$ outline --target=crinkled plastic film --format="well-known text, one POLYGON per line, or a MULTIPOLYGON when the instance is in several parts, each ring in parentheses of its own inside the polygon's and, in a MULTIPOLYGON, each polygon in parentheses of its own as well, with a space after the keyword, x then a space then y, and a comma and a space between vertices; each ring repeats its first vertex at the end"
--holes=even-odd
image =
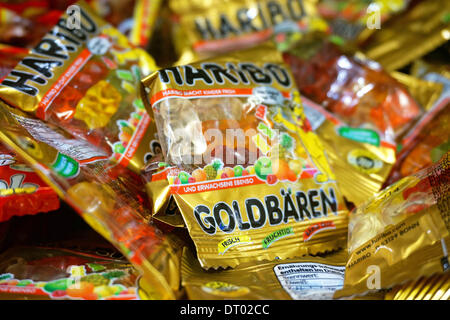
POLYGON ((19 111, 2 104, 0 110, 0 138, 13 149, 57 192, 59 196, 76 210, 90 226, 117 247, 130 262, 139 270, 150 285, 147 289, 149 299, 173 299, 175 295, 174 291, 178 289, 179 276, 177 270, 167 271, 172 262, 177 260, 176 254, 170 244, 170 240, 159 231, 156 227, 149 223, 150 214, 143 203, 144 196, 139 196, 140 191, 136 183, 140 179, 124 167, 111 166, 107 158, 103 157, 94 162, 81 163, 66 154, 67 150, 59 150, 55 147, 70 144, 78 150, 88 149, 92 151, 95 147, 75 138, 67 133, 19 111), (49 141, 43 142, 50 133, 59 139, 59 145, 48 145, 49 141), (39 127, 39 133, 32 129, 39 127), (164 272, 169 278, 162 277, 164 272))
POLYGON ((0 143, 0 222, 4 222, 14 216, 19 216, 28 215, 57 210, 61 204, 57 194, 43 181, 39 177, 31 168, 17 157, 18 156, 0 143))
POLYGON ((411 122, 421 116, 423 111, 416 101, 410 95, 406 88, 382 69, 378 63, 367 59, 363 60, 345 53, 337 46, 319 37, 312 41, 311 50, 305 50, 302 41, 284 53, 284 59, 291 68, 300 91, 303 95, 322 106, 350 127, 374 130, 386 144, 394 148, 398 137, 408 129, 411 122))
POLYGON ((146 112, 139 95, 140 79, 157 69, 152 57, 143 50, 130 44, 126 36, 97 16, 87 4, 81 1, 76 3, 79 9, 80 29, 67 29, 68 14, 64 13, 57 25, 52 28, 30 52, 2 81, 0 88, 0 98, 10 105, 35 115, 39 118, 54 124, 104 150, 110 157, 112 161, 129 167, 137 173, 141 170, 147 157, 152 155, 151 145, 154 140, 154 124, 146 112))
POLYGON ((344 285, 343 289, 336 293, 336 297, 363 295, 376 289, 386 289, 425 277, 448 272, 448 250, 450 242, 449 193, 449 159, 450 153, 446 153, 438 163, 411 176, 405 177, 376 195, 365 204, 357 208, 350 216, 348 242, 349 258, 347 264, 344 285))

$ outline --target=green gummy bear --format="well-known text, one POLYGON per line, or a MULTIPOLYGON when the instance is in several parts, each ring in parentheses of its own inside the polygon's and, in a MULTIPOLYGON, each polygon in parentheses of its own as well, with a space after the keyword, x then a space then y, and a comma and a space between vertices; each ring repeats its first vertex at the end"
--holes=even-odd
POLYGON ((73 279, 68 278, 64 278, 62 279, 56 280, 48 283, 44 285, 43 289, 48 292, 53 292, 59 290, 67 290, 67 288, 71 285, 75 283, 75 280, 73 279))

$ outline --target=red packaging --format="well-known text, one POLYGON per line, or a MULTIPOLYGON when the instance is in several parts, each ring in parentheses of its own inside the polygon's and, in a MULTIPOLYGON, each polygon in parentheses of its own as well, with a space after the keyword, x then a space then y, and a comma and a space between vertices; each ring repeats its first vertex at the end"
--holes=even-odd
POLYGON ((320 104, 350 126, 375 130, 382 138, 394 144, 400 135, 405 132, 412 122, 422 114, 422 110, 417 103, 403 86, 383 70, 377 63, 367 60, 362 60, 342 52, 340 48, 332 43, 320 40, 311 44, 307 50, 306 46, 299 46, 291 49, 284 54, 285 61, 290 65, 296 81, 301 93, 315 102, 320 104))
POLYGON ((53 189, 43 182, 35 172, 17 158, 15 154, 9 151, 0 143, 0 222, 8 220, 13 216, 19 216, 36 214, 42 212, 47 212, 57 210, 60 205, 60 201, 53 189))

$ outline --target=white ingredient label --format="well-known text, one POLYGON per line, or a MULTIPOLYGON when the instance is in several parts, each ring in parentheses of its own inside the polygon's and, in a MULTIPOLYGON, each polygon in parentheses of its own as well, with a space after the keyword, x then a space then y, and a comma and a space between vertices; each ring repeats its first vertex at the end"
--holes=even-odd
POLYGON ((86 163, 91 159, 100 160, 97 158, 107 159, 108 155, 97 148, 82 140, 70 139, 53 130, 40 120, 26 118, 16 115, 14 115, 17 121, 37 140, 46 143, 60 152, 78 161, 86 163))
POLYGON ((290 263, 286 264, 279 264, 274 267, 274 272, 285 291, 295 300, 323 300, 332 299, 335 291, 342 288, 344 280, 345 266, 336 266, 317 263, 290 263))

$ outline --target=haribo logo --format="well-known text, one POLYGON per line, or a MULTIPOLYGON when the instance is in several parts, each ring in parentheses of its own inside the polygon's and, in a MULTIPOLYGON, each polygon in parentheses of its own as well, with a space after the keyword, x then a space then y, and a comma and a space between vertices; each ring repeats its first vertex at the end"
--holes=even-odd
POLYGON ((367 18, 366 25, 368 29, 381 29, 381 10, 380 6, 376 3, 371 3, 368 7, 366 11, 368 16, 367 18))

